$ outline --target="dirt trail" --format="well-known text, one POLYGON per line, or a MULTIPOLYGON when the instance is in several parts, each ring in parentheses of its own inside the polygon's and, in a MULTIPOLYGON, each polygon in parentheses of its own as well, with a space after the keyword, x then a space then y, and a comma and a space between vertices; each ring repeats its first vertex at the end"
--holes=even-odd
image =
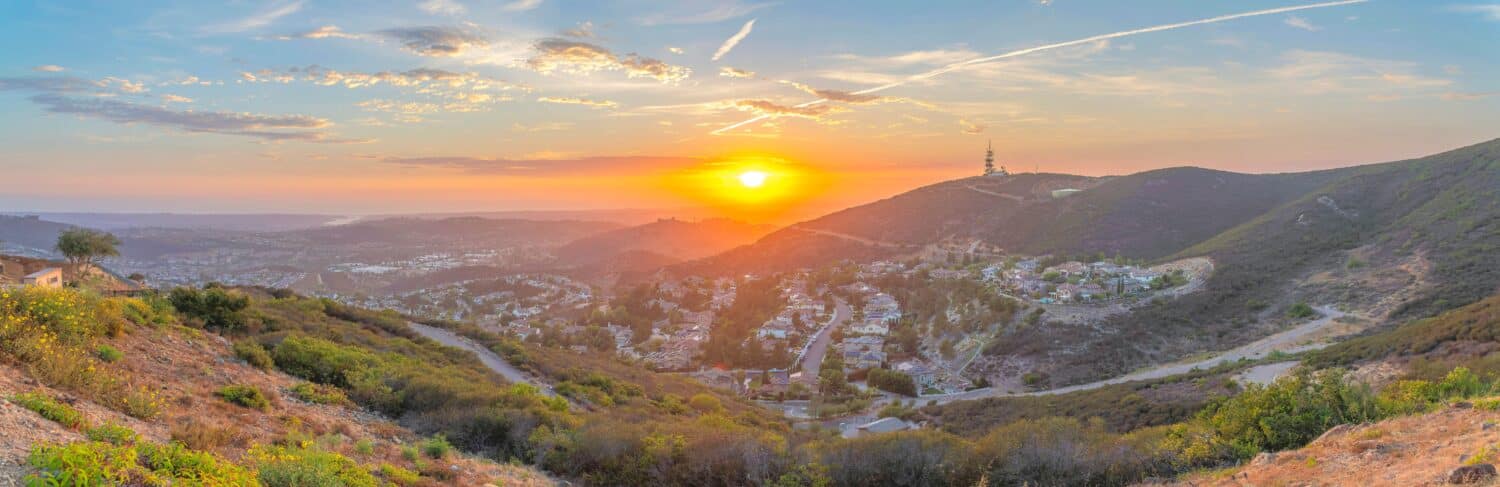
POLYGON ((1260 359, 1275 350, 1296 352, 1321 348, 1328 344, 1322 343, 1299 345, 1303 340, 1321 330, 1347 314, 1327 306, 1316 307, 1323 317, 1206 359, 1175 363, 1135 372, 1105 380, 1041 391, 1009 393, 993 388, 980 389, 952 394, 921 396, 919 402, 934 401, 940 404, 956 401, 1000 397, 1052 395, 1094 389, 1110 385, 1128 382, 1158 379, 1186 373, 1196 369, 1207 369, 1223 363, 1234 362, 1243 359, 1260 359))
POLYGON ((413 322, 408 324, 415 332, 444 345, 474 352, 484 365, 502 376, 512 383, 525 383, 535 386, 544 394, 548 396, 556 396, 550 385, 536 380, 531 376, 508 362, 494 352, 452 332, 447 330, 413 322))

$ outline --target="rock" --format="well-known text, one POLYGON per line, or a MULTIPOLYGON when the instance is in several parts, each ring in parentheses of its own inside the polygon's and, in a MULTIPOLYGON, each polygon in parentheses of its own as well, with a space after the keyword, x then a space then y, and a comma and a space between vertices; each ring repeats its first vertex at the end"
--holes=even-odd
POLYGON ((1447 476, 1446 481, 1450 484, 1461 484, 1476 483, 1488 480, 1496 477, 1497 473, 1496 468, 1490 464, 1477 464, 1475 465, 1463 466, 1451 470, 1447 476))
POLYGON ((1274 464, 1277 454, 1268 452, 1262 452, 1254 457, 1250 463, 1251 465, 1260 466, 1274 464))
POLYGON ((1461 402, 1456 402, 1451 405, 1452 408, 1459 409, 1472 409, 1474 405, 1470 402, 1466 401, 1459 401, 1461 402))
POLYGON ((1481 430, 1486 431, 1495 429, 1496 424, 1491 422, 1486 422, 1481 424, 1481 430))

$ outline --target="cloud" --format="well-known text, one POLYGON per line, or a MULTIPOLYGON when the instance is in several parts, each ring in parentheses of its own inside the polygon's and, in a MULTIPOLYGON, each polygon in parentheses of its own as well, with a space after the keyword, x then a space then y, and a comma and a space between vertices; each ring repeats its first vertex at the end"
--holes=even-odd
POLYGON ((750 71, 742 69, 725 66, 720 68, 720 76, 734 78, 754 78, 756 74, 750 71))
POLYGON ((1458 12, 1477 13, 1483 18, 1492 21, 1500 21, 1500 4, 1482 4, 1478 5, 1462 5, 1450 7, 1450 10, 1458 12))
POLYGON ((194 100, 190 98, 172 94, 163 94, 161 97, 164 103, 194 103, 194 100))
POLYGON ((623 71, 631 78, 651 78, 661 82, 678 82, 687 78, 692 74, 689 68, 669 64, 656 59, 642 57, 632 53, 622 57, 617 56, 607 49, 594 44, 557 38, 539 40, 534 46, 535 54, 525 61, 526 66, 541 73, 563 72, 577 74, 588 74, 598 71, 623 71))
POLYGON ((564 104, 581 105, 596 108, 615 108, 619 105, 614 101, 602 100, 596 100, 574 97, 556 97, 544 96, 537 99, 538 102, 560 104, 564 104))
POLYGON ((681 48, 677 47, 667 47, 667 51, 673 54, 679 55, 684 54, 685 51, 681 48))
POLYGON ((82 98, 65 96, 53 93, 43 93, 32 96, 31 100, 53 113, 68 114, 100 119, 122 124, 144 124, 175 129, 193 133, 209 133, 250 137, 271 141, 297 141, 321 143, 361 143, 369 140, 335 138, 320 130, 331 125, 327 120, 304 115, 266 115, 236 112, 177 110, 107 98, 82 98))
POLYGON ((1286 25, 1296 28, 1308 31, 1318 31, 1322 28, 1312 24, 1304 18, 1294 15, 1290 15, 1282 21, 1286 25))
MULTIPOLYGON (((953 63, 922 73, 906 77, 901 80, 854 92, 853 94, 870 94, 937 77, 947 73, 997 61, 1004 59, 1073 46, 1093 44, 1112 39, 1229 21, 1244 18, 1285 13, 1302 10, 1333 7, 1367 2, 1369 0, 1342 0, 1253 11, 1218 16, 1197 20, 1115 32, 1006 52, 1001 54, 953 63)), ((715 135, 767 118, 760 116, 725 126, 711 132, 715 135)), ((796 107, 805 107, 817 105, 828 101, 823 99, 818 99, 796 105, 796 107)))
POLYGON ((903 67, 915 65, 943 65, 962 62, 982 56, 979 52, 967 49, 936 49, 932 50, 920 50, 885 56, 863 56, 852 54, 844 54, 833 56, 837 59, 856 62, 864 66, 890 68, 903 67))
POLYGON ((987 126, 983 124, 965 119, 960 119, 958 122, 961 128, 961 133, 968 135, 975 135, 983 133, 987 128, 987 126))
POLYGON ((864 104, 885 101, 896 100, 876 95, 866 94, 858 94, 844 91, 827 89, 818 89, 804 84, 793 82, 787 82, 787 83, 800 90, 823 99, 830 101, 852 104, 864 104))
POLYGON ((513 12, 529 11, 538 7, 542 2, 542 0, 516 0, 504 5, 501 9, 502 11, 513 12))
POLYGON ((343 31, 338 27, 334 25, 324 25, 312 30, 290 35, 278 36, 276 40, 311 39, 339 38, 350 39, 358 39, 362 37, 358 34, 348 33, 343 31))
POLYGON ((1451 80, 1424 76, 1416 72, 1418 65, 1412 62, 1367 58, 1329 51, 1316 51, 1295 49, 1282 54, 1283 64, 1267 71, 1268 76, 1276 80, 1291 82, 1296 90, 1308 94, 1320 94, 1346 92, 1363 92, 1385 90, 1393 86, 1415 89, 1451 86, 1451 80))
POLYGON ((421 157, 387 157, 381 160, 386 163, 415 168, 434 168, 459 170, 474 173, 520 176, 552 176, 569 174, 638 173, 701 165, 704 161, 693 158, 649 156, 616 156, 548 159, 538 158, 526 158, 516 159, 492 157, 446 156, 425 156, 421 157))
POLYGON ((1492 91, 1488 92, 1449 92, 1441 94, 1441 99, 1448 101, 1470 101, 1483 99, 1491 97, 1500 96, 1500 91, 1492 91))
POLYGON ((714 23, 743 16, 774 5, 774 3, 745 3, 735 0, 718 0, 716 1, 690 2, 683 2, 679 5, 693 6, 694 10, 665 12, 654 14, 639 18, 638 22, 644 25, 675 24, 693 24, 714 23), (699 8, 706 4, 711 6, 706 9, 699 8))
POLYGON ((744 24, 739 31, 724 41, 711 58, 712 61, 717 61, 726 55, 750 34, 757 19, 752 19, 744 24))
POLYGON ((597 37, 594 31, 594 25, 592 21, 586 21, 578 24, 576 27, 562 31, 560 35, 583 39, 593 38, 597 37))
POLYGON ((32 68, 33 71, 42 72, 61 72, 65 70, 63 66, 49 64, 47 65, 42 65, 36 66, 32 68))
POLYGON ((487 47, 490 42, 485 36, 477 32, 456 27, 436 26, 415 27, 386 29, 376 32, 380 36, 398 41, 407 49, 419 55, 433 57, 449 57, 459 55, 470 49, 487 47))
POLYGON ((422 10, 430 14, 439 15, 461 15, 466 13, 466 7, 460 3, 454 0, 425 0, 417 6, 422 10))
POLYGON ((119 78, 111 77, 107 77, 100 81, 100 85, 105 87, 114 86, 119 92, 130 94, 136 94, 143 93, 149 90, 141 83, 119 78))
POLYGON ((540 132, 573 130, 574 124, 570 122, 545 122, 533 124, 524 124, 517 122, 512 125, 512 130, 518 132, 540 132))
POLYGON ((779 104, 768 100, 752 99, 728 101, 720 105, 721 107, 730 108, 753 113, 757 116, 771 119, 788 117, 820 120, 823 116, 841 111, 837 106, 824 104, 805 106, 791 106, 779 104))
POLYGON ((245 32, 267 26, 281 18, 295 13, 301 10, 305 2, 304 0, 298 0, 289 2, 273 2, 269 8, 244 18, 229 22, 207 26, 202 29, 203 32, 219 34, 245 32))

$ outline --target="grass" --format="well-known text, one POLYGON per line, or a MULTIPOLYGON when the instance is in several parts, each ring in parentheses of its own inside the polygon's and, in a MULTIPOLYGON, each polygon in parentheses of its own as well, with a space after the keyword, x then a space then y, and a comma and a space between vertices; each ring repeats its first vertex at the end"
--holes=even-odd
POLYGON ((98 359, 106 363, 111 363, 116 362, 123 358, 123 353, 110 345, 105 344, 97 347, 96 351, 96 355, 98 359))
POLYGON ((215 394, 228 402, 245 407, 266 411, 270 410, 270 402, 266 395, 259 389, 253 386, 247 385, 238 384, 221 387, 215 394))
POLYGON ((82 413, 73 407, 58 401, 50 396, 40 392, 14 394, 8 399, 14 403, 39 414, 45 418, 58 423, 71 429, 79 429, 87 423, 82 413))
POLYGON ((139 437, 132 429, 116 423, 111 422, 85 430, 85 435, 90 441, 103 442, 115 445, 122 445, 136 442, 139 437))
POLYGON ((96 441, 65 444, 46 444, 33 447, 27 462, 39 472, 25 478, 26 485, 181 485, 252 486, 257 484, 253 472, 209 453, 190 450, 180 444, 162 445, 143 443, 120 445, 96 441))
POLYGON ((290 390, 292 396, 302 401, 314 404, 342 405, 349 403, 349 399, 343 391, 337 387, 307 382, 303 382, 293 386, 290 390))
POLYGON ((444 435, 438 434, 422 442, 420 447, 423 454, 432 459, 442 459, 448 456, 453 451, 453 447, 448 441, 444 435))

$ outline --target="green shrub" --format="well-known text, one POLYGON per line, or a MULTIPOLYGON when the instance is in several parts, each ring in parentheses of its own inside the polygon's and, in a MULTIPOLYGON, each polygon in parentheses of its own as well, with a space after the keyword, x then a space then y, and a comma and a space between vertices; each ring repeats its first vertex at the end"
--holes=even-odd
POLYGON ((918 395, 914 380, 907 374, 880 368, 876 368, 869 371, 867 382, 870 386, 886 391, 911 397, 918 395))
POLYGON ((172 290, 169 299, 174 308, 182 314, 201 320, 204 327, 212 329, 227 330, 238 330, 244 328, 246 322, 243 312, 250 304, 249 298, 237 292, 211 285, 201 290, 185 287, 180 287, 172 290))
POLYGON ((97 347, 96 352, 97 357, 102 361, 108 363, 115 362, 123 358, 123 353, 109 345, 105 344, 97 347))
POLYGON ((361 439, 355 442, 354 449, 355 452, 361 455, 370 455, 374 453, 374 445, 372 441, 368 439, 361 439))
POLYGON ((420 484, 422 480, 420 476, 417 472, 387 463, 380 465, 380 475, 390 482, 399 486, 411 486, 420 484))
POLYGON ((318 449, 290 448, 276 446, 270 447, 253 448, 249 455, 255 459, 259 469, 259 480, 268 487, 374 487, 379 485, 379 481, 356 462, 340 454, 318 449))
POLYGON ((1310 318, 1317 315, 1317 312, 1309 305, 1303 302, 1299 302, 1288 308, 1287 313, 1288 316, 1295 319, 1301 319, 1310 318))
POLYGON ((700 393, 693 396, 689 399, 688 405, 699 412, 706 413, 713 413, 721 411, 723 407, 720 400, 715 396, 705 393, 700 393))
POLYGON ((223 387, 216 391, 216 395, 231 403, 254 409, 267 410, 270 408, 270 402, 264 393, 259 389, 253 386, 236 384, 223 387))
POLYGON ((10 396, 9 400, 14 403, 39 414, 45 418, 51 420, 69 428, 76 429, 85 425, 85 419, 82 413, 71 406, 60 402, 44 393, 38 392, 21 393, 10 396))
POLYGON ((262 370, 268 370, 274 367, 275 363, 270 353, 260 344, 254 340, 244 339, 235 342, 232 348, 235 355, 252 366, 262 370))
POLYGON ((256 478, 248 470, 208 453, 190 450, 179 444, 164 446, 147 443, 131 445, 116 445, 105 442, 79 442, 65 445, 40 445, 33 448, 28 463, 40 471, 26 478, 26 485, 70 485, 81 486, 104 485, 175 485, 257 486, 256 478))
POLYGON ((315 404, 323 404, 340 405, 348 403, 348 399, 344 392, 336 387, 332 386, 307 382, 303 382, 296 385, 291 388, 292 395, 302 401, 315 404))
POLYGON ((87 429, 85 433, 87 438, 93 441, 102 442, 118 445, 133 443, 138 440, 138 436, 131 428, 111 422, 102 425, 87 429))
POLYGON ((449 455, 452 451, 453 447, 443 434, 438 434, 422 442, 420 447, 423 454, 430 458, 437 459, 442 459, 449 455))
POLYGON ((1375 400, 1366 385, 1345 383, 1342 370, 1331 370, 1316 373, 1302 372, 1281 378, 1267 386, 1251 384, 1240 394, 1214 402, 1199 413, 1199 417, 1227 443, 1235 446, 1241 456, 1248 456, 1260 451, 1277 450, 1299 447, 1336 425, 1369 421, 1380 418, 1375 400))

